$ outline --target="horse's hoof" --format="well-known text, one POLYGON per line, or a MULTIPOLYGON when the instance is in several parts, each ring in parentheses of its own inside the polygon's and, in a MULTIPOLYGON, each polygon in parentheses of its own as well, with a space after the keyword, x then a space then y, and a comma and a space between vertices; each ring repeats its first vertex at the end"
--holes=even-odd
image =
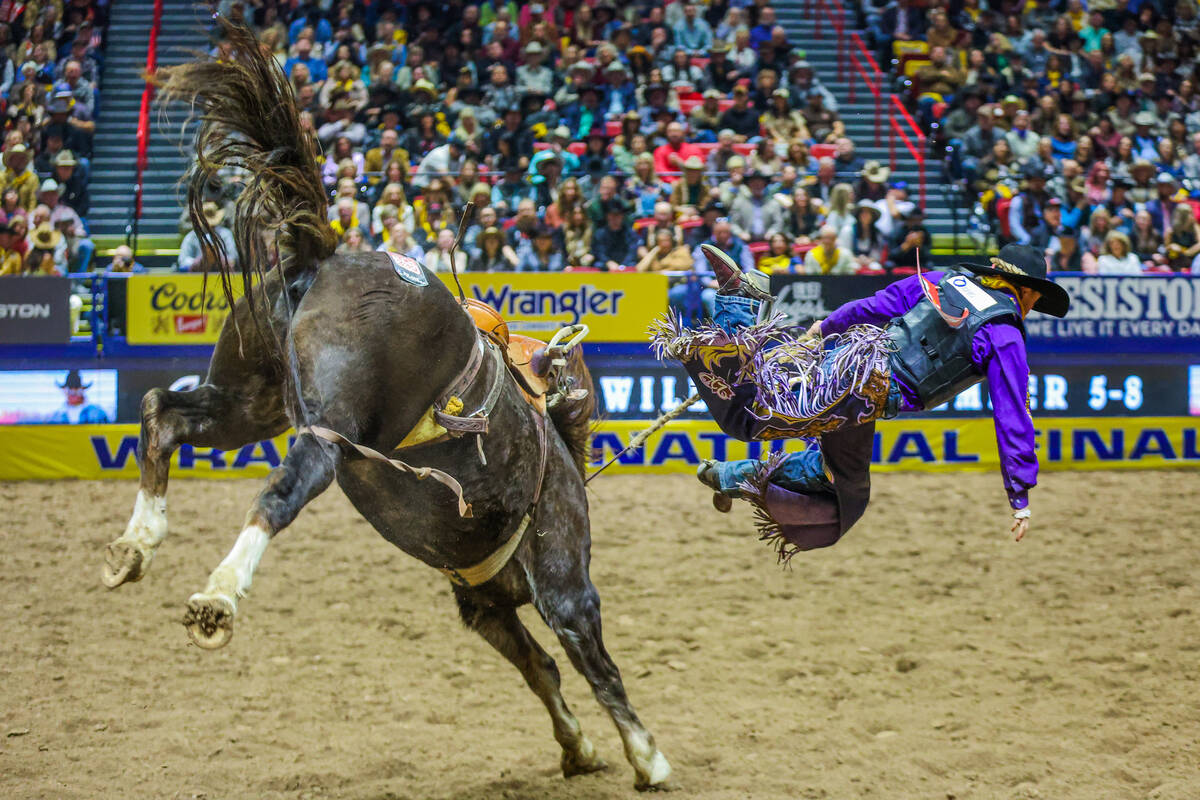
POLYGON ((730 511, 732 507, 732 499, 725 495, 719 492, 714 492, 712 498, 712 502, 715 509, 722 513, 726 513, 730 511))
POLYGON ((148 563, 140 549, 132 542, 122 539, 117 539, 107 545, 105 553, 105 562, 102 574, 102 581, 107 588, 113 589, 125 583, 139 581, 144 575, 145 567, 148 563))
POLYGON ((217 595, 196 594, 189 599, 187 609, 183 622, 193 643, 204 649, 219 649, 228 643, 232 637, 235 608, 227 598, 217 595))
POLYGON ((578 750, 573 753, 563 752, 561 766, 564 778, 570 778, 576 776, 597 772, 608 768, 608 764, 596 754, 595 749, 590 740, 584 738, 578 750))
POLYGON ((639 769, 635 783, 635 789, 642 792, 655 791, 674 791, 679 787, 672 779, 672 768, 661 752, 656 751, 647 765, 648 774, 642 776, 639 769))

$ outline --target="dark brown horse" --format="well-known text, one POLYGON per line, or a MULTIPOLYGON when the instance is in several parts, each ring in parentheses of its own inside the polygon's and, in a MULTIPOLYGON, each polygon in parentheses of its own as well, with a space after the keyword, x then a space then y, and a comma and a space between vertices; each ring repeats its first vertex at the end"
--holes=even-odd
POLYGON ((190 597, 185 622, 193 642, 210 649, 230 641, 235 614, 268 542, 335 479, 356 508, 386 539, 416 558, 449 574, 463 620, 517 667, 550 713, 566 777, 604 767, 561 695, 558 667, 518 619, 517 607, 532 602, 616 724, 640 788, 661 788, 671 768, 630 705, 618 671, 602 643, 599 597, 589 578, 590 529, 581 466, 593 400, 575 396, 549 409, 550 425, 527 399, 490 340, 481 336, 461 304, 425 268, 380 254, 335 255, 311 132, 304 128, 287 79, 244 27, 220 20, 234 54, 168 69, 158 76, 166 97, 191 102, 202 117, 187 196, 191 217, 228 297, 232 275, 219 240, 200 212, 204 185, 224 166, 242 167, 248 177, 236 204, 234 231, 244 295, 222 329, 205 383, 191 392, 152 390, 144 397, 138 456, 142 483, 126 533, 108 546, 103 580, 110 588, 141 579, 166 534, 166 494, 170 456, 182 444, 231 450, 296 428, 295 442, 253 503, 233 549, 211 575, 205 590, 190 597), (381 452, 407 463, 387 463, 381 452))

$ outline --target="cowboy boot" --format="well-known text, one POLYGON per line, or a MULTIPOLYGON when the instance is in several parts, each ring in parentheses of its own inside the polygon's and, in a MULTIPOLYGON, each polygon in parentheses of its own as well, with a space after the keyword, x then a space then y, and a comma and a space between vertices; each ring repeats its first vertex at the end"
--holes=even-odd
POLYGON ((702 244, 701 249, 713 271, 718 284, 718 294, 728 296, 741 296, 768 303, 773 301, 769 288, 769 279, 767 275, 756 270, 744 274, 735 261, 727 254, 714 245, 702 244))

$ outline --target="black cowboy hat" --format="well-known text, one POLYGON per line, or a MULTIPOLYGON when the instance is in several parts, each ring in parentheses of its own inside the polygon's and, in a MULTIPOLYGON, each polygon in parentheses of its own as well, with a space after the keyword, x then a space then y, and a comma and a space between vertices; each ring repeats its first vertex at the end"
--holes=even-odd
POLYGON ((77 390, 90 388, 93 385, 90 383, 86 384, 82 383, 80 371, 76 369, 73 369, 68 372, 65 382, 61 384, 57 384, 60 389, 70 389, 77 390))
POLYGON ((960 265, 977 275, 996 276, 1018 286, 1023 286, 1039 292, 1041 296, 1032 309, 1061 318, 1067 315, 1070 303, 1069 295, 1061 286, 1047 279, 1047 268, 1045 256, 1036 249, 1027 245, 1010 244, 1001 249, 997 257, 991 259, 992 266, 966 264, 960 265))

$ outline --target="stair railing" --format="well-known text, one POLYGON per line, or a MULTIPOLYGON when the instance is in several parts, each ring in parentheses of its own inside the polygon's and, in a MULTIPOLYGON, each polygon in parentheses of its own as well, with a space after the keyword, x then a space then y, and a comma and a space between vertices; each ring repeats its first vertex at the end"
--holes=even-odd
POLYGON ((137 130, 137 152, 132 221, 127 230, 127 238, 132 238, 131 246, 137 254, 138 226, 143 209, 143 175, 147 162, 148 145, 150 133, 150 112, 155 90, 154 85, 150 79, 157 70, 157 41, 161 26, 163 7, 162 0, 155 0, 154 5, 152 23, 149 34, 145 67, 146 80, 141 99, 137 130))
POLYGON ((926 207, 926 180, 925 167, 927 138, 898 97, 892 93, 890 97, 891 108, 888 115, 889 131, 889 151, 890 167, 894 171, 896 167, 896 138, 900 139, 918 165, 919 185, 919 203, 922 213, 926 207))
POLYGON ((822 19, 828 19, 836 37, 836 58, 839 81, 845 80, 846 50, 847 48, 845 32, 845 12, 840 2, 834 4, 834 0, 815 0, 815 15, 814 38, 818 40, 823 40, 822 19))
POLYGON ((849 74, 848 100, 853 104, 856 100, 856 76, 873 96, 875 101, 874 130, 875 134, 874 143, 877 148, 881 145, 881 130, 883 111, 883 89, 884 83, 883 74, 876 61, 867 48, 861 36, 856 31, 850 34, 851 45, 849 51, 849 61, 852 68, 849 74))

